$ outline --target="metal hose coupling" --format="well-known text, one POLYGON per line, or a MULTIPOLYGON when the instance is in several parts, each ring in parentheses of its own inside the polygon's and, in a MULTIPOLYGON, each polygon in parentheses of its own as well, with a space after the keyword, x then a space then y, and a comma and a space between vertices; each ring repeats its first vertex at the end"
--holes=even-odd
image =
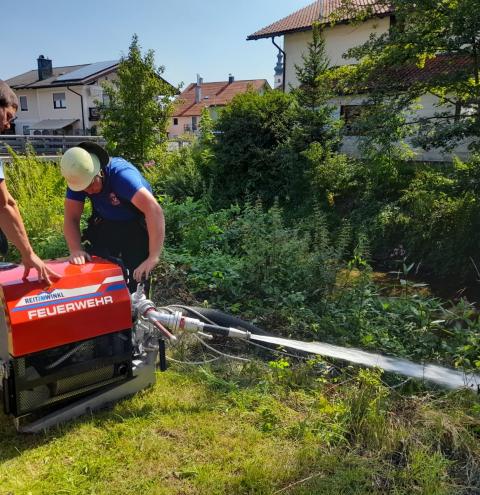
POLYGON ((171 340, 176 340, 176 337, 169 332, 165 327, 174 332, 182 331, 191 332, 201 332, 205 331, 214 334, 232 338, 246 339, 250 339, 252 333, 230 327, 222 327, 205 323, 198 319, 184 316, 179 310, 172 313, 167 313, 159 312, 152 301, 146 298, 143 292, 143 285, 139 284, 136 292, 131 295, 132 309, 134 317, 141 317, 153 323, 162 333, 165 336, 171 340))
POLYGON ((136 317, 141 317, 152 323, 159 332, 160 332, 161 336, 173 342, 177 341, 177 337, 170 332, 157 318, 152 315, 159 314, 154 304, 151 300, 145 298, 145 296, 138 298, 134 298, 135 293, 132 297, 132 310, 136 317))
POLYGON ((159 312, 148 306, 146 302, 142 301, 139 306, 140 310, 142 311, 146 310, 146 317, 151 321, 155 320, 166 326, 173 332, 184 331, 193 333, 194 332, 203 332, 205 331, 214 334, 232 338, 249 339, 251 335, 250 332, 228 327, 223 327, 205 323, 201 320, 184 316, 181 311, 177 311, 172 314, 159 312))

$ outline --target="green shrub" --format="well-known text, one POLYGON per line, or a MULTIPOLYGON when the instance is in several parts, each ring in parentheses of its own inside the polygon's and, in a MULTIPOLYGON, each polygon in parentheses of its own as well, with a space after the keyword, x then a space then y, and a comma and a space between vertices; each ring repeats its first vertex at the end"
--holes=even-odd
POLYGON ((181 147, 178 151, 162 152, 147 166, 143 168, 145 176, 152 186, 153 192, 156 196, 160 196, 167 195, 177 201, 183 201, 188 198, 203 199, 208 195, 208 184, 206 183, 202 174, 202 169, 209 166, 212 155, 208 148, 201 145, 198 141, 194 141, 191 145, 181 147))
MULTIPOLYGON (((6 173, 7 187, 17 203, 23 219, 27 233, 34 249, 41 258, 53 258, 66 255, 67 250, 63 235, 63 216, 64 210, 65 184, 56 163, 47 161, 43 161, 36 157, 34 153, 29 152, 25 155, 19 155, 10 150, 13 162, 6 167, 6 173)), ((15 256, 12 252, 11 256, 15 256)))
POLYGON ((206 203, 189 199, 180 204, 165 198, 164 205, 167 221, 167 238, 165 256, 185 273, 193 291, 201 298, 217 305, 228 306, 262 316, 275 314, 281 319, 290 317, 292 312, 303 311, 309 313, 323 304, 323 298, 332 288, 350 242, 350 229, 347 224, 338 229, 337 235, 332 236, 329 232, 325 216, 318 208, 310 218, 294 226, 287 225, 283 217, 283 210, 276 205, 265 211, 260 203, 211 212, 206 203))
POLYGON ((277 197, 283 201, 292 197, 301 198, 308 184, 305 180, 305 162, 291 146, 292 133, 298 124, 298 107, 295 99, 292 95, 270 90, 262 96, 252 91, 236 96, 222 112, 216 126, 219 133, 214 150, 216 158, 216 166, 209 171, 218 204, 224 206, 233 202, 260 198, 266 206, 271 206, 277 197))
MULTIPOLYGON (((468 188, 461 184, 465 182, 465 169, 457 168, 449 174, 435 170, 423 170, 418 172, 397 202, 386 204, 378 215, 379 241, 392 249, 400 244, 404 247, 410 260, 422 264, 423 270, 437 277, 446 277, 455 274, 459 282, 472 279, 475 274, 473 265, 470 258, 478 260, 480 217, 479 197, 474 183, 468 188)), ((478 163, 474 162, 468 169, 479 167, 478 163)))
POLYGON ((277 205, 264 212, 260 203, 255 205, 247 205, 239 221, 241 233, 241 242, 243 266, 241 274, 244 286, 252 296, 270 304, 275 310, 285 306, 293 309, 303 306, 306 302, 317 304, 333 285, 344 254, 345 243, 348 236, 348 228, 339 236, 336 244, 332 241, 323 212, 317 210, 313 216, 297 227, 288 226, 283 219, 282 211, 277 205))

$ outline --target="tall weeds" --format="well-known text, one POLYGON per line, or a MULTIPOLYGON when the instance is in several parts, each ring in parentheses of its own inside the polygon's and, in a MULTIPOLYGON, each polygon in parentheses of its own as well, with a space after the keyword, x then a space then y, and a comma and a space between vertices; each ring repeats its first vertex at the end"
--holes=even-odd
MULTIPOLYGON (((12 161, 5 166, 7 186, 18 205, 28 234, 33 247, 37 254, 43 258, 51 258, 63 256, 67 253, 66 247, 63 237, 63 221, 65 185, 57 164, 50 161, 42 161, 31 152, 24 155, 19 155, 10 150, 12 161)), ((16 257, 14 252, 10 256, 16 257)))

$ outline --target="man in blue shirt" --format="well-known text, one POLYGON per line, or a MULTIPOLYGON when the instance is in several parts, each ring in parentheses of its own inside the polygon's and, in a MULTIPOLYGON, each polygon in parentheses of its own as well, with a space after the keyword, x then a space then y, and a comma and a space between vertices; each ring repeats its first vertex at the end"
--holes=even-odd
POLYGON ((64 233, 70 252, 69 261, 74 264, 82 264, 91 259, 90 255, 111 256, 120 258, 128 271, 128 287, 132 293, 136 288, 136 283, 149 276, 150 272, 158 263, 163 245, 165 228, 163 211, 152 194, 150 185, 134 165, 124 159, 116 157, 110 158, 103 148, 92 142, 83 142, 65 152, 61 160, 61 171, 68 185, 65 202, 64 233), (83 238, 89 242, 89 247, 83 249, 80 222, 86 197, 91 200, 93 212, 83 238))
MULTIPOLYGON (((58 274, 50 268, 36 255, 31 246, 17 205, 7 188, 4 174, 2 161, 0 159, 0 227, 7 237, 19 250, 24 268, 24 278, 27 278, 32 268, 38 272, 39 279, 51 284, 53 278, 59 278, 58 274)), ((15 117, 18 106, 18 101, 16 95, 6 83, 0 80, 0 134, 5 130, 10 129, 10 124, 15 117)))

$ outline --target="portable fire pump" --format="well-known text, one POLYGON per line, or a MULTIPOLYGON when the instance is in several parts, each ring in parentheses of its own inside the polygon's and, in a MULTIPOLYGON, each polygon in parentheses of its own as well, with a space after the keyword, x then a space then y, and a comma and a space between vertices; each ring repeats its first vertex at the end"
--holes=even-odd
POLYGON ((128 396, 155 383, 156 358, 160 357, 160 369, 165 369, 165 340, 177 339, 170 331, 199 331, 210 326, 213 332, 235 337, 248 338, 248 332, 234 329, 208 325, 199 320, 183 316, 181 312, 160 313, 144 295, 141 283, 136 293, 130 295, 121 268, 112 262, 95 257, 93 262, 82 265, 74 265, 64 261, 54 261, 47 263, 62 277, 49 287, 37 280, 35 272, 27 279, 22 279, 24 268, 7 262, 0 266, 0 295, 2 307, 0 314, 0 372, 5 413, 13 416, 17 430, 24 432, 37 432, 128 396))
POLYGON ((184 316, 177 306, 169 306, 160 310, 144 295, 142 283, 134 294, 129 294, 121 266, 100 258, 94 258, 92 262, 82 265, 74 265, 64 261, 53 261, 48 264, 62 277, 48 288, 33 275, 23 280, 24 267, 7 263, 0 264, 0 379, 5 413, 13 417, 16 428, 23 432, 37 432, 112 403, 154 384, 158 357, 161 371, 166 369, 165 341, 175 341, 179 331, 196 332, 201 340, 212 338, 211 334, 244 339, 255 345, 282 346, 310 356, 316 354, 369 367, 378 367, 390 372, 435 383, 443 387, 480 390, 480 376, 435 365, 419 364, 405 360, 319 342, 305 342, 272 336, 247 323, 225 314, 215 322, 193 308, 182 307, 189 314, 198 315, 200 319, 184 316), (219 324, 237 325, 242 329, 223 326, 219 324))

